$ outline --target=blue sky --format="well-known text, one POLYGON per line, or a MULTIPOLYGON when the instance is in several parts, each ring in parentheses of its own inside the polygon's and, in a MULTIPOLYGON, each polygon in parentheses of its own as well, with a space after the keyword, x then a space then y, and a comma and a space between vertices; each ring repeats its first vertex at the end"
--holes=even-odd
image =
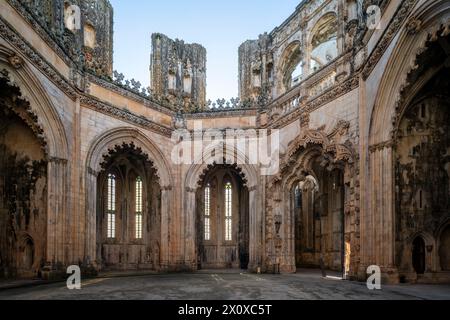
POLYGON ((151 33, 160 32, 174 39, 179 38, 188 43, 199 43, 207 49, 207 94, 210 99, 237 97, 238 93, 238 46, 247 39, 257 39, 259 34, 271 31, 293 13, 300 0, 227 0, 223 1, 209 0, 109 0, 114 8, 114 69, 123 73, 128 79, 135 78, 147 87, 150 81, 150 74, 149 70, 151 46, 151 33))

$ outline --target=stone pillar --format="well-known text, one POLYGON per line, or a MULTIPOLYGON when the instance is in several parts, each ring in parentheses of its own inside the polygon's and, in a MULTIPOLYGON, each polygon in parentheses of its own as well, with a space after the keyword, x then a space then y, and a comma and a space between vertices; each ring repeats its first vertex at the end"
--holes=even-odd
POLYGON ((185 222, 184 227, 184 240, 185 244, 184 246, 185 266, 189 269, 196 270, 197 266, 196 248, 196 238, 195 240, 196 232, 195 224, 196 206, 196 190, 191 188, 186 188, 185 208, 184 219, 185 222))
POLYGON ((263 220, 262 219, 261 210, 258 210, 257 205, 257 186, 253 186, 249 188, 249 265, 248 267, 250 271, 256 271, 258 267, 262 267, 261 251, 262 243, 262 234, 261 236, 263 220))
POLYGON ((65 255, 64 250, 64 243, 66 239, 65 234, 67 226, 65 226, 66 206, 68 202, 67 195, 67 159, 51 158, 48 163, 48 192, 47 215, 47 262, 42 272, 43 274, 43 278, 51 279, 57 277, 56 273, 60 273, 62 268, 66 262, 64 259, 65 255))
POLYGON ((169 237, 170 231, 169 233, 170 217, 170 206, 172 186, 163 186, 161 189, 161 231, 160 254, 160 266, 162 271, 168 270, 170 265, 170 256, 169 237))
POLYGON ((361 219, 364 236, 362 244, 364 248, 360 273, 361 278, 367 267, 371 265, 377 265, 381 268, 383 275, 383 281, 387 283, 394 283, 398 282, 398 273, 395 264, 395 223, 394 196, 395 192, 394 181, 393 149, 391 143, 385 143, 370 149, 370 155, 368 199, 369 202, 368 211, 361 219))
POLYGON ((281 235, 283 243, 281 266, 280 265, 281 272, 292 273, 296 272, 295 251, 295 221, 292 208, 292 202, 291 195, 290 191, 286 191, 282 193, 283 200, 278 202, 279 210, 281 217, 282 232, 281 235))
POLYGON ((96 224, 97 208, 97 183, 98 173, 92 169, 88 167, 86 186, 86 227, 86 247, 85 249, 86 255, 85 259, 87 264, 96 267, 98 263, 97 258, 96 248, 97 244, 97 228, 96 224))

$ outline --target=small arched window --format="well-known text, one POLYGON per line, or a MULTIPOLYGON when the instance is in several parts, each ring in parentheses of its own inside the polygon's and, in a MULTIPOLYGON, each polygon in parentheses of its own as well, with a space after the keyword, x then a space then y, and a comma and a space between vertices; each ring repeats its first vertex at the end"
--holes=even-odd
POLYGON ((142 196, 143 194, 142 179, 139 177, 136 178, 135 189, 135 195, 136 197, 135 201, 136 205, 135 216, 135 238, 138 239, 142 239, 143 235, 142 229, 143 225, 143 198, 142 196))
POLYGON ((227 182, 225 186, 225 241, 232 241, 232 214, 233 216, 232 207, 232 186, 230 182, 227 182))
POLYGON ((208 184, 205 189, 204 196, 204 202, 205 206, 204 211, 204 239, 207 241, 211 240, 211 206, 210 195, 211 191, 210 189, 210 185, 208 184))
POLYGON ((107 193, 107 238, 111 239, 115 239, 116 227, 116 177, 112 174, 108 174, 107 193))
POLYGON ((295 198, 295 208, 300 209, 298 208, 302 208, 302 194, 301 190, 299 186, 296 186, 294 194, 295 198))

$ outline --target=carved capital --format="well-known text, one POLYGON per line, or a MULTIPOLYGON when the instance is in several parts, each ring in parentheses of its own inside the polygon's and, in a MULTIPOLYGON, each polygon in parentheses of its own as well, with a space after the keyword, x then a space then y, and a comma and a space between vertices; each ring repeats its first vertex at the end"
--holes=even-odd
POLYGON ((392 140, 388 140, 388 141, 383 142, 369 146, 369 151, 372 153, 376 151, 378 151, 382 150, 386 148, 391 148, 395 145, 394 144, 392 140))
POLYGON ((94 176, 97 177, 98 177, 99 173, 95 170, 90 167, 88 167, 88 172, 89 174, 94 176))
POLYGON ((67 159, 63 159, 55 157, 51 157, 49 160, 50 163, 54 163, 59 165, 62 164, 64 165, 68 163, 68 160, 67 159))
POLYGON ((185 190, 187 193, 195 193, 196 191, 196 189, 188 187, 186 187, 185 190))

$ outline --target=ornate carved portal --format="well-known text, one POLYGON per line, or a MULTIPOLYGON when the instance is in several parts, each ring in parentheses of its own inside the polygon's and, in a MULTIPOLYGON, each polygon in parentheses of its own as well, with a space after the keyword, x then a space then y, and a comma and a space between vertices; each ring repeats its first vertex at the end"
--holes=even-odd
POLYGON ((293 185, 291 189, 291 196, 289 204, 289 211, 293 218, 295 242, 295 263, 296 267, 319 267, 321 258, 325 265, 332 270, 343 271, 345 259, 344 248, 344 232, 343 179, 341 170, 335 169, 330 172, 321 168, 319 163, 316 162, 314 166, 314 172, 308 173, 304 172, 293 185))
POLYGON ((196 196, 197 206, 196 221, 197 269, 234 268, 247 269, 249 265, 249 193, 244 176, 237 166, 227 165, 215 165, 209 167, 201 178, 196 196))
POLYGON ((47 208, 47 155, 45 151, 45 143, 41 135, 42 131, 37 124, 37 119, 30 111, 28 102, 22 99, 20 91, 17 87, 10 86, 6 78, 0 77, 0 278, 37 277, 46 260, 47 208))
POLYGON ((448 94, 450 86, 450 72, 444 61, 449 58, 445 50, 449 41, 448 37, 429 44, 428 49, 421 54, 417 59, 418 68, 409 75, 410 85, 404 91, 405 101, 411 101, 403 107, 399 108, 397 128, 395 135, 396 167, 396 261, 400 274, 400 278, 406 281, 416 281, 425 273, 447 270, 447 260, 449 247, 442 246, 447 240, 439 237, 450 216, 450 107, 448 94), (420 90, 415 89, 420 86, 420 90))
POLYGON ((325 268, 342 272, 345 278, 356 274, 358 261, 353 258, 359 250, 357 227, 359 220, 357 177, 354 167, 354 154, 349 143, 337 144, 330 141, 340 141, 345 135, 346 124, 342 123, 329 135, 319 130, 308 130, 290 145, 279 176, 269 181, 266 202, 267 211, 266 218, 266 268, 268 272, 295 272, 298 267, 318 267, 323 263, 325 268))
POLYGON ((133 145, 123 144, 110 151, 104 158, 102 165, 103 171, 99 174, 97 185, 98 190, 97 213, 97 261, 103 270, 120 269, 131 269, 160 270, 161 210, 161 187, 153 164, 141 150, 133 145))

